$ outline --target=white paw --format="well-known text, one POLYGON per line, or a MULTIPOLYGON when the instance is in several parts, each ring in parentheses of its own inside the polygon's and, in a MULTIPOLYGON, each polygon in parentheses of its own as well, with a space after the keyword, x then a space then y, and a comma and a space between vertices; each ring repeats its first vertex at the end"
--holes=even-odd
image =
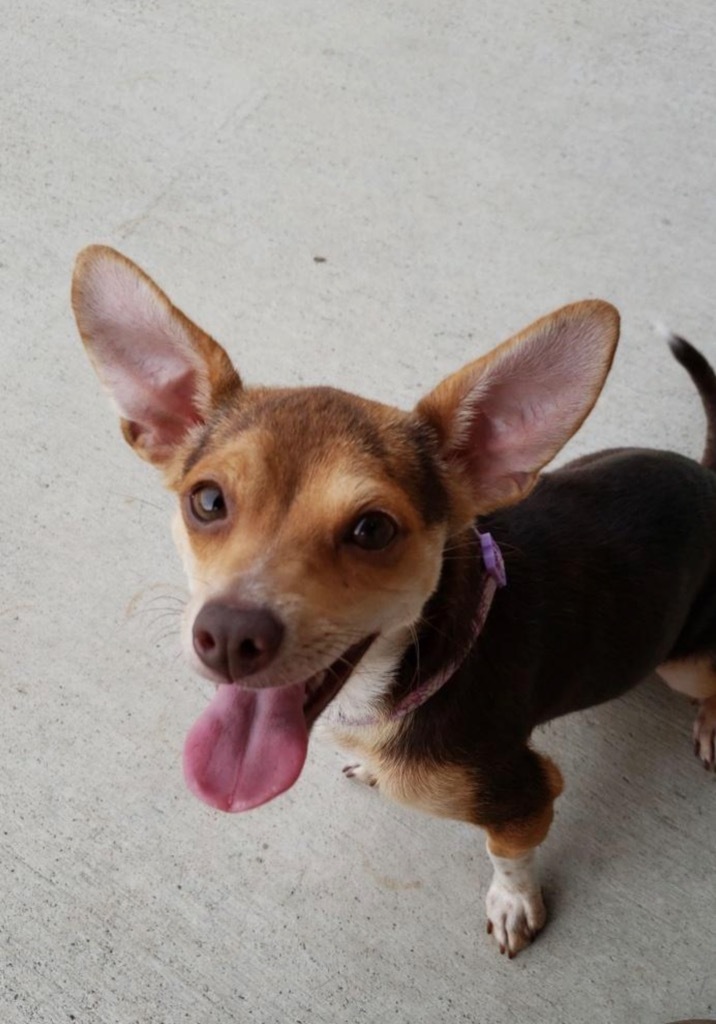
POLYGON ((494 878, 486 896, 487 924, 487 933, 493 935, 502 954, 507 953, 510 959, 531 943, 535 936, 543 927, 546 921, 546 909, 539 889, 517 891, 506 887, 500 879, 494 878))
POLYGON ((370 787, 375 787, 378 780, 366 766, 360 763, 346 765, 343 769, 343 773, 347 778, 354 779, 370 787))
POLYGON ((701 703, 693 728, 694 751, 708 771, 716 768, 716 701, 712 697, 701 703))

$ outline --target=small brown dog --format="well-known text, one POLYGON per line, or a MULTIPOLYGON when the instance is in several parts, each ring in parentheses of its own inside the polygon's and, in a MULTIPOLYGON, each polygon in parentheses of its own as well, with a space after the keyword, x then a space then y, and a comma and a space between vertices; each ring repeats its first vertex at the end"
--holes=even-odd
MULTIPOLYGON (((360 763, 346 770, 401 802, 485 828, 494 875, 487 897, 488 928, 510 957, 530 942, 546 921, 533 855, 550 828, 553 802, 563 786, 558 768, 529 745, 534 725, 621 694, 658 667, 671 686, 702 701, 694 733, 698 754, 712 767, 716 721, 716 460, 710 440, 703 466, 673 453, 623 450, 597 453, 544 476, 539 473, 581 424, 603 387, 618 339, 618 314, 604 301, 584 301, 556 311, 442 382, 408 413, 329 388, 245 388, 223 349, 184 316, 140 269, 112 249, 91 246, 79 255, 72 290, 78 327, 101 380, 119 409, 125 438, 138 454, 158 467, 180 501, 174 529, 192 593, 184 628, 189 661, 217 684, 216 697, 188 735, 184 769, 190 788, 212 806, 235 812, 257 806, 291 787, 303 767, 310 728, 319 716, 360 763)), ((700 354, 677 338, 673 350, 696 382, 707 410, 713 440, 716 378, 700 354)))

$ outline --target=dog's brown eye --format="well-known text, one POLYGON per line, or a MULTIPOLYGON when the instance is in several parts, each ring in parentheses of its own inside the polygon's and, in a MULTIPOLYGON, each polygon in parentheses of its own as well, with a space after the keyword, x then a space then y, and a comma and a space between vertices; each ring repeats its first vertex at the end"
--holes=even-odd
POLYGON ((376 551, 383 550, 389 546, 395 538, 398 532, 397 524, 388 514, 381 512, 368 512, 360 517, 351 527, 346 536, 346 541, 365 550, 376 551))
POLYGON ((216 484, 201 484, 192 491, 189 499, 192 512, 197 519, 202 522, 212 522, 226 518, 226 504, 221 490, 216 484))

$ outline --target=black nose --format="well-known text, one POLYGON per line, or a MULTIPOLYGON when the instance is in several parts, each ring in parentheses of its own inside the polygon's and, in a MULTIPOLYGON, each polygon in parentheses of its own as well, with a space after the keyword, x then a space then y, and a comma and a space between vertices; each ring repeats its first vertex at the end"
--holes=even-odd
POLYGON ((268 667, 278 653, 284 634, 284 626, 272 612, 264 608, 240 608, 218 603, 207 603, 197 615, 193 627, 193 642, 196 653, 205 665, 229 681, 237 681, 268 667))

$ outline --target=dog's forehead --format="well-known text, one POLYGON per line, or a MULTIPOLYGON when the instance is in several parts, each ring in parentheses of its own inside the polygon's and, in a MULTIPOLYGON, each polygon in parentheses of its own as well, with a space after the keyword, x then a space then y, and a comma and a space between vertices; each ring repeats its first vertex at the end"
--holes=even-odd
POLYGON ((269 487, 280 487, 287 496, 296 492, 307 477, 336 475, 341 476, 388 478, 413 500, 428 524, 445 518, 447 497, 435 455, 435 440, 429 427, 410 414, 330 387, 288 389, 250 389, 234 407, 219 411, 198 436, 184 458, 182 477, 184 481, 212 462, 242 461, 246 472, 263 477, 269 487))
POLYGON ((251 427, 263 428, 287 443, 300 438, 300 446, 314 453, 330 448, 338 442, 379 457, 384 456, 385 434, 394 432, 405 415, 391 408, 330 387, 288 389, 267 389, 248 391, 244 400, 227 416, 217 436, 235 435, 251 427))

